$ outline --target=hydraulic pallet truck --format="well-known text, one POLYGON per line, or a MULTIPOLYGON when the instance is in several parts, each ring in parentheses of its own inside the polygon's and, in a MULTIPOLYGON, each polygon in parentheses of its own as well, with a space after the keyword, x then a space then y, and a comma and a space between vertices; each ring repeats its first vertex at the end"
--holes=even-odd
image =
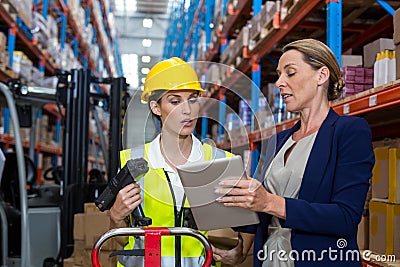
MULTIPOLYGON (((189 228, 177 227, 172 228, 150 227, 146 227, 152 224, 152 219, 145 216, 142 208, 140 205, 131 213, 135 228, 123 228, 113 229, 105 233, 95 244, 92 251, 92 265, 95 267, 101 267, 98 256, 102 244, 110 238, 117 236, 144 236, 145 249, 133 249, 134 256, 144 256, 144 262, 145 266, 157 267, 161 266, 161 236, 179 236, 183 235, 195 237, 202 243, 205 249, 206 255, 205 261, 202 267, 207 267, 211 266, 212 260, 212 251, 211 246, 206 237, 197 231, 189 228)), ((110 209, 115 201, 118 192, 127 185, 131 183, 135 183, 135 179, 148 172, 148 163, 144 158, 129 159, 126 164, 115 177, 110 180, 107 187, 95 202, 100 211, 104 211, 110 209)))
POLYGON ((202 267, 207 267, 211 266, 212 260, 212 251, 211 246, 206 237, 197 231, 189 228, 173 227, 175 228, 162 228, 151 227, 147 228, 123 228, 113 229, 107 232, 99 238, 99 239, 95 244, 92 251, 92 267, 101 267, 99 260, 99 254, 102 244, 112 237, 121 236, 145 236, 144 263, 144 267, 161 267, 161 236, 191 236, 198 239, 204 246, 206 254, 205 260, 202 267))

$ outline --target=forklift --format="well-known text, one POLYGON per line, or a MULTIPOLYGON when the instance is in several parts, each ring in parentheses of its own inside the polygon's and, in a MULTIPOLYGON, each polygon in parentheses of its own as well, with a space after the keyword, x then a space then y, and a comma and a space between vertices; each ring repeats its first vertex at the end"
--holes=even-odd
POLYGON ((96 115, 96 104, 100 101, 107 101, 110 114, 109 139, 108 147, 101 133, 99 137, 107 169, 107 177, 113 177, 117 173, 119 164, 119 152, 122 146, 121 136, 122 122, 121 115, 128 97, 125 77, 113 78, 95 78, 90 71, 82 69, 74 69, 70 71, 57 71, 58 84, 56 89, 23 85, 20 80, 10 80, 5 84, 0 82, 0 96, 4 97, 2 105, 8 107, 14 130, 15 153, 5 153, 5 161, 0 157, 0 165, 4 163, 4 169, 1 181, 0 193, 0 233, 1 241, 0 266, 23 267, 62 266, 63 259, 70 257, 74 249, 73 230, 73 220, 74 214, 83 212, 84 202, 93 202, 99 192, 106 187, 105 179, 100 179, 97 172, 90 172, 89 176, 96 176, 95 180, 103 180, 102 184, 95 183, 91 184, 87 183, 88 172, 87 172, 89 121, 90 109, 93 113, 97 124, 101 124, 96 115), (53 185, 43 185, 33 190, 36 180, 36 168, 33 163, 35 143, 35 123, 31 123, 30 156, 24 155, 23 145, 20 133, 20 126, 31 122, 28 117, 36 119, 37 111, 49 103, 55 103, 61 111, 61 105, 65 110, 63 120, 64 139, 63 144, 62 167, 58 166, 45 171, 45 178, 54 180, 53 185), (90 86, 100 84, 110 84, 110 94, 90 92, 90 86))

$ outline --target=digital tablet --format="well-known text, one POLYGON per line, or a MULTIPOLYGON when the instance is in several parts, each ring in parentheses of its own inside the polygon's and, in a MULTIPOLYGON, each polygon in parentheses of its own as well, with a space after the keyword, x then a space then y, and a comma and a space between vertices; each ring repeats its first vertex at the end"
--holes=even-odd
POLYGON ((227 207, 215 200, 222 195, 219 195, 214 192, 219 183, 222 179, 229 178, 239 179, 246 178, 246 174, 243 166, 243 162, 240 156, 233 156, 209 161, 189 163, 183 165, 177 166, 177 170, 181 179, 183 187, 192 211, 194 218, 199 230, 207 230, 220 229, 230 227, 254 224, 260 222, 257 213, 240 207, 227 207))

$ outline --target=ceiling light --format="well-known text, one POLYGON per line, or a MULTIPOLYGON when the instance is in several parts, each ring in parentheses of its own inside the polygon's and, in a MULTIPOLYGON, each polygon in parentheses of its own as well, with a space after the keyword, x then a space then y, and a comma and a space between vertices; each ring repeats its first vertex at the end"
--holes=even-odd
POLYGON ((142 43, 143 47, 151 47, 152 42, 151 39, 143 39, 142 43))
POLYGON ((152 19, 148 18, 144 18, 146 19, 143 19, 143 27, 146 28, 152 28, 152 23, 153 23, 152 19))
POLYGON ((141 59, 142 62, 145 63, 150 63, 151 59, 151 57, 149 56, 142 56, 141 59))
POLYGON ((141 78, 141 82, 144 84, 146 79, 147 78, 142 77, 144 78, 141 78))
POLYGON ((189 9, 190 5, 190 0, 185 0, 184 5, 184 7, 187 11, 189 9))
POLYGON ((150 69, 148 68, 141 68, 141 73, 145 75, 147 75, 149 73, 150 69))

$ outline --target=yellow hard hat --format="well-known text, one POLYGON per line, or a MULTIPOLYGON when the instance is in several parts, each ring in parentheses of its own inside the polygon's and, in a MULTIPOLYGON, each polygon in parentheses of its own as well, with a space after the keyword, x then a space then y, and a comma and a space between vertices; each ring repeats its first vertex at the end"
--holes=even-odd
POLYGON ((164 60, 156 64, 150 71, 147 75, 145 81, 144 86, 144 90, 141 96, 141 100, 144 102, 147 102, 149 97, 153 91, 158 90, 181 90, 190 89, 199 91, 200 94, 205 91, 201 87, 198 77, 195 71, 188 63, 177 57, 174 57, 169 59, 164 60))

